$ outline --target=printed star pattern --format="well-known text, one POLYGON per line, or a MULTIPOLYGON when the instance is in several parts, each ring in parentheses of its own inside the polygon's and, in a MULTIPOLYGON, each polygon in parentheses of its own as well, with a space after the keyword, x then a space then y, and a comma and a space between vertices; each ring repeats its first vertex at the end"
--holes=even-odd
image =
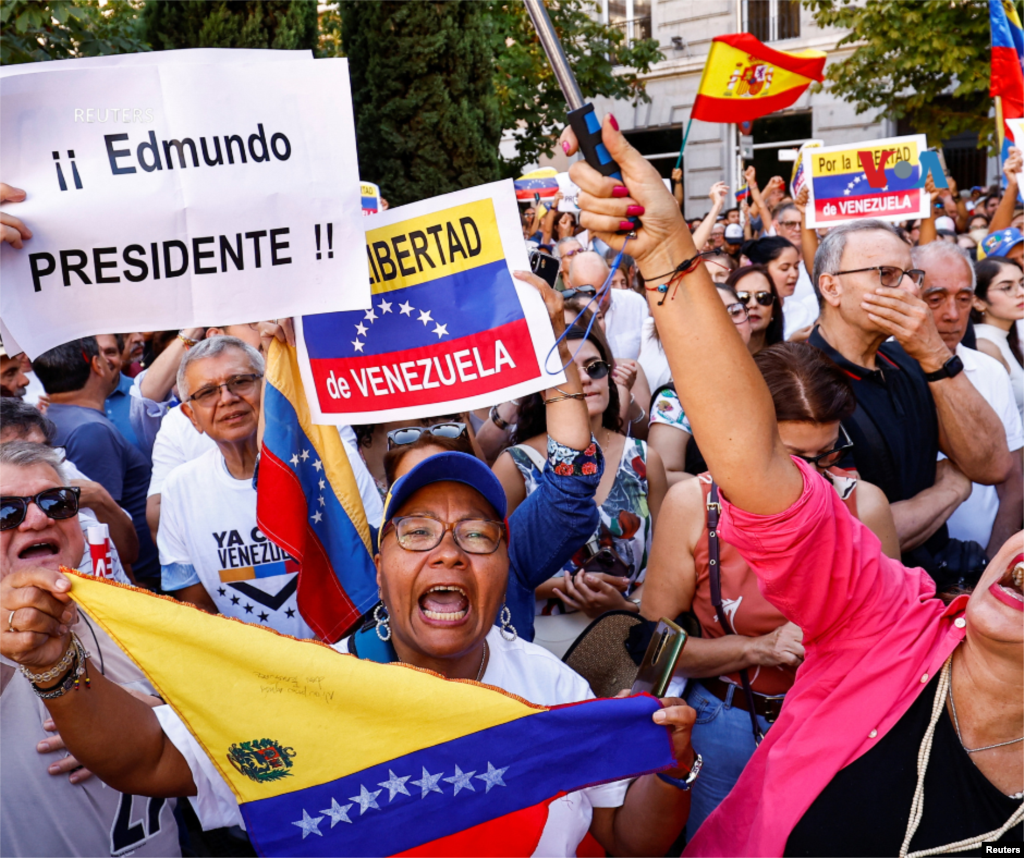
POLYGON ((475 771, 464 771, 456 764, 454 775, 445 778, 443 770, 432 775, 425 767, 421 767, 422 775, 418 780, 411 780, 412 775, 400 776, 388 768, 389 779, 378 783, 379 789, 371 791, 364 784, 360 784, 358 796, 350 796, 347 804, 341 805, 336 798, 331 797, 331 806, 319 811, 319 816, 311 817, 306 809, 302 809, 302 819, 291 823, 301 830, 303 839, 312 833, 324 836, 317 826, 327 818, 331 819, 331 830, 340 822, 355 824, 360 820, 350 818, 349 811, 359 805, 359 818, 370 809, 386 812, 389 805, 394 801, 403 802, 402 795, 414 800, 425 800, 432 793, 445 794, 439 783, 443 782, 453 784, 453 797, 463 790, 479 794, 471 783, 474 778, 486 783, 485 795, 494 787, 507 787, 503 776, 511 766, 496 768, 491 761, 487 761, 487 772, 479 775, 475 771), (389 794, 388 803, 383 809, 377 799, 386 788, 389 794), (418 798, 405 787, 407 782, 421 789, 418 798))
MULTIPOLYGON (((353 349, 353 354, 365 354, 364 350, 369 340, 373 323, 389 313, 393 314, 393 303, 382 299, 376 308, 381 311, 379 317, 372 307, 364 312, 364 318, 355 325, 356 333, 356 339, 351 342, 353 349)), ((432 316, 432 310, 420 310, 412 306, 410 302, 406 301, 398 305, 400 315, 420 322, 426 327, 434 325, 431 333, 436 335, 439 341, 446 337, 450 337, 447 324, 442 324, 432 316)), ((292 465, 296 464, 293 457, 292 465)))

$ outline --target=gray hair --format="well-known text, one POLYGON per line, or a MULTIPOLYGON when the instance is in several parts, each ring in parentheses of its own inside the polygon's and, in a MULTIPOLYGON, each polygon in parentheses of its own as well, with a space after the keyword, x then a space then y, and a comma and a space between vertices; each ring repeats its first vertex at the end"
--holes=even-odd
POLYGON ((890 223, 874 219, 867 219, 848 222, 832 228, 821 241, 814 258, 813 265, 812 284, 820 307, 825 306, 819 286, 820 276, 824 274, 833 274, 839 271, 848 236, 853 233, 875 231, 887 232, 899 238, 899 234, 890 223))
POLYGON ((40 464, 48 465, 55 471, 61 483, 67 484, 67 477, 62 466, 64 459, 60 451, 46 445, 22 440, 13 440, 0 445, 0 465, 8 466, 29 467, 40 464))
POLYGON ((192 364, 203 359, 217 357, 229 349, 236 349, 242 351, 247 357, 254 372, 263 375, 265 368, 265 363, 263 358, 255 348, 236 337, 221 335, 207 338, 191 348, 186 353, 178 369, 176 380, 179 401, 186 402, 190 394, 186 376, 188 367, 192 364))
POLYGON ((568 236, 561 239, 556 243, 556 247, 558 250, 559 256, 561 256, 563 246, 570 242, 572 242, 582 247, 583 247, 582 243, 574 236, 568 236))
POLYGON ((966 250, 955 244, 944 241, 935 241, 912 248, 911 254, 914 265, 927 270, 926 260, 935 257, 937 263, 953 264, 956 260, 960 260, 969 272, 970 288, 972 292, 976 290, 976 274, 973 262, 966 250))

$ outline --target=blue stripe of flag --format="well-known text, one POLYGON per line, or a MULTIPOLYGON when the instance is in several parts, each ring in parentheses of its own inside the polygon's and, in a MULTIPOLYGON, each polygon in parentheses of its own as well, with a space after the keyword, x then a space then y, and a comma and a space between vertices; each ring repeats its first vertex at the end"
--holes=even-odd
MULTIPOLYGON (((342 506, 326 477, 324 469, 315 467, 320 456, 313 444, 302 430, 292 403, 269 382, 265 387, 264 413, 265 417, 264 446, 298 475, 302 490, 307 499, 307 519, 325 550, 331 565, 348 597, 361 614, 377 602, 376 571, 367 548, 349 515, 342 506), (322 516, 318 522, 314 517, 317 512, 322 516)), ((353 480, 351 495, 358 498, 358 491, 353 480)))
POLYGON ((374 295, 372 312, 376 317, 375 321, 368 320, 369 311, 355 311, 303 316, 303 327, 306 346, 312 359, 336 358, 375 355, 418 348, 473 335, 525 317, 505 260, 498 260, 480 267, 446 276, 418 285, 374 295), (424 311, 430 312, 430 321, 424 322, 419 319, 424 311), (446 326, 446 331, 439 335, 435 331, 438 324, 446 326), (415 310, 403 314, 402 305, 411 306, 415 310), (361 352, 352 344, 357 340, 363 344, 361 352), (367 329, 365 334, 358 334, 357 324, 367 329), (390 304, 389 313, 381 309, 382 304, 390 304))
POLYGON ((1011 31, 1014 29, 1008 20, 1002 0, 990 0, 990 19, 992 47, 1015 48, 1014 39, 1011 31))
MULTIPOLYGON (((843 174, 815 177, 813 181, 814 194, 816 199, 860 196, 880 193, 881 189, 872 188, 863 172, 852 172, 843 174), (854 182, 859 176, 860 182, 854 182)), ((915 164, 909 177, 905 179, 899 178, 892 169, 886 168, 885 173, 889 192, 914 189, 919 179, 921 166, 915 164)))
MULTIPOLYGON (((660 704, 648 695, 624 700, 600 700, 544 711, 410 754, 318 786, 241 805, 248 832, 262 855, 335 856, 392 855, 541 803, 563 792, 673 766, 667 730, 654 724, 650 717, 660 704), (320 822, 305 837, 298 823, 305 815, 320 822), (335 810, 335 801, 350 821, 335 820, 325 810, 335 810), (401 785, 407 794, 380 785, 405 778, 401 785), (457 767, 468 787, 458 789, 457 767)), ((339 724, 338 741, 345 742, 343 724, 339 724)))

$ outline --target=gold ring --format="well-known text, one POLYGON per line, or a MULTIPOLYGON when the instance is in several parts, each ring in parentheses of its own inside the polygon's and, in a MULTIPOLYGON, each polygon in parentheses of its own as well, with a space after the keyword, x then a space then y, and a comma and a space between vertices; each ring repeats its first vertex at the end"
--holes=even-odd
POLYGON ((12 624, 13 620, 16 610, 10 612, 8 620, 8 627, 7 631, 11 633, 18 633, 18 630, 14 628, 12 624))

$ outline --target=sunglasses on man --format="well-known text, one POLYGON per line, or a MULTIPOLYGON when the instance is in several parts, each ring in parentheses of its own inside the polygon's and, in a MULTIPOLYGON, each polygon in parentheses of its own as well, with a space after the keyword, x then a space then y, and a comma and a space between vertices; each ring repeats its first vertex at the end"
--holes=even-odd
POLYGON ((428 426, 419 426, 403 427, 389 431, 387 435, 388 449, 390 450, 397 446, 409 445, 415 443, 425 432, 437 437, 442 437, 450 439, 455 439, 467 434, 466 425, 460 422, 446 422, 428 426))
POLYGON ((39 492, 33 496, 0 496, 0 531, 10 530, 18 527, 25 521, 30 503, 34 503, 51 520, 64 520, 74 517, 79 510, 80 487, 56 487, 39 492))

